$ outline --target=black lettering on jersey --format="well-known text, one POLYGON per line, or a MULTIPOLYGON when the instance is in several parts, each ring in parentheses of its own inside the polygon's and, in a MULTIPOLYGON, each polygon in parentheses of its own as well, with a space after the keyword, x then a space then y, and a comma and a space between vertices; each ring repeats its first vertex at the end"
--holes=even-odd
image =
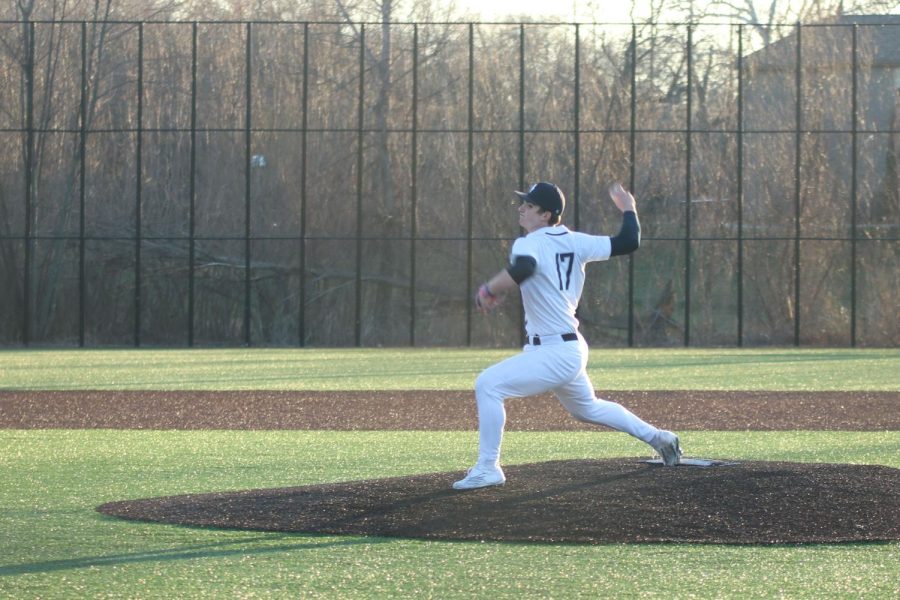
POLYGON ((571 252, 567 253, 556 253, 556 268, 559 281, 559 290, 568 290, 571 282, 571 275, 574 263, 574 253, 571 252))

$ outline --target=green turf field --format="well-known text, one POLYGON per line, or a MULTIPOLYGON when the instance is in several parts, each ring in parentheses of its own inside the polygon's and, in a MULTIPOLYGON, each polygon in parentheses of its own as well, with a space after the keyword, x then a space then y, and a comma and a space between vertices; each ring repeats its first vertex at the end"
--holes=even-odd
MULTIPOLYGON (((0 389, 66 389, 325 390, 470 389, 480 370, 512 354, 517 350, 451 349, 276 349, 124 350, 50 350, 0 351, 0 389)), ((893 349, 595 349, 591 354, 589 372, 597 388, 621 390, 697 389, 704 390, 900 390, 900 350, 893 349)))
MULTIPOLYGON (((900 543, 879 544, 728 547, 712 545, 562 545, 445 542, 228 531, 127 522, 102 516, 93 509, 104 502, 153 496, 287 486, 463 469, 473 460, 476 432, 432 432, 0 430, 0 598, 265 598, 470 597, 897 598, 900 543)), ((340 350, 48 351, 0 352, 0 389, 330 389, 467 388, 479 370, 507 352, 475 350, 340 350)), ((614 351, 600 363, 596 351, 590 368, 598 386, 641 389, 693 388, 708 389, 899 390, 900 354, 894 350, 681 350, 614 351)), ((681 432, 688 454, 741 459, 885 464, 900 469, 900 432, 681 432)), ((645 454, 644 445, 618 433, 546 433, 508 432, 503 443, 506 464, 570 458, 599 458, 645 454)))

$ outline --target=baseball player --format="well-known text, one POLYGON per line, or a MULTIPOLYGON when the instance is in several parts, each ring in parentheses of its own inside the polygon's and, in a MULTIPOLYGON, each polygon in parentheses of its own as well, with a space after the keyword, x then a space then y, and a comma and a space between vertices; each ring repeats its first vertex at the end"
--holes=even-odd
POLYGON ((506 415, 504 403, 507 398, 525 397, 551 391, 575 419, 625 432, 649 444, 662 458, 665 466, 678 465, 681 454, 678 435, 650 425, 619 404, 597 398, 586 370, 589 348, 579 331, 575 313, 584 287, 586 263, 634 252, 640 245, 640 229, 634 196, 617 183, 609 188, 610 197, 623 214, 622 229, 613 237, 575 232, 560 224, 565 205, 564 195, 555 184, 540 181, 527 192, 516 192, 521 201, 518 211, 519 224, 528 233, 514 242, 509 265, 479 287, 475 302, 481 312, 488 313, 500 303, 504 294, 519 287, 524 305, 527 340, 523 352, 486 369, 477 378, 475 388, 479 425, 478 462, 452 488, 464 490, 504 484, 506 479, 500 465, 499 456, 506 415))

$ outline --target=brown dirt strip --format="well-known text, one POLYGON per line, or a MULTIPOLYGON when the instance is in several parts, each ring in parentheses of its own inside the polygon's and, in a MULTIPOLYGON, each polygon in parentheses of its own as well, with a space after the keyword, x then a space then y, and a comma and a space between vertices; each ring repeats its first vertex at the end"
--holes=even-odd
MULTIPOLYGON (((0 391, 0 428, 33 429, 41 428, 182 429, 214 429, 389 430, 471 430, 478 427, 473 395, 471 391, 411 391, 347 391, 331 392, 277 391, 0 391)), ((619 402, 652 424, 671 430, 735 430, 740 431, 833 430, 866 431, 900 430, 900 392, 854 392, 616 391, 598 395, 619 402)), ((550 394, 507 401, 507 430, 532 431, 590 430, 595 427, 574 421, 550 394)))

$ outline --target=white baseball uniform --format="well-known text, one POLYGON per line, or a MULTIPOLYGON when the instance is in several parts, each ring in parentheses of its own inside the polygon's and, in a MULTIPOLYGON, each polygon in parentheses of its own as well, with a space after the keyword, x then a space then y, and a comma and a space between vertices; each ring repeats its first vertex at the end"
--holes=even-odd
POLYGON ((528 256, 537 261, 534 273, 520 284, 528 342, 521 353, 483 370, 476 381, 475 388, 479 422, 479 464, 486 466, 499 465, 499 455, 506 415, 504 404, 506 399, 524 397, 552 391, 560 402, 576 419, 622 431, 650 444, 660 430, 644 421, 617 403, 596 398, 593 386, 586 372, 589 348, 579 331, 575 313, 584 287, 586 263, 607 260, 611 255, 611 237, 573 232, 563 225, 544 227, 516 240, 512 248, 511 257, 528 256))

